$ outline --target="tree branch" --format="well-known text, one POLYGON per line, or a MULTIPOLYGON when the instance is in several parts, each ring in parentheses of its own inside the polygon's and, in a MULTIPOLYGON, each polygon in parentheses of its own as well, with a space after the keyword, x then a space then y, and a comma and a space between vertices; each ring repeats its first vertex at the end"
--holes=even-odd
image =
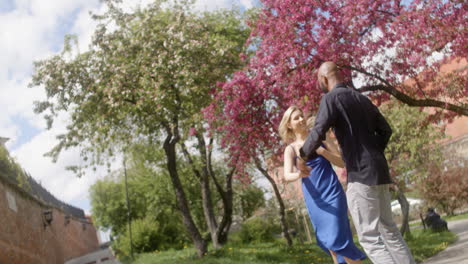
MULTIPOLYGON (((468 108, 437 100, 428 98, 424 99, 416 99, 409 96, 399 91, 389 82, 385 79, 375 74, 366 71, 360 68, 348 65, 338 65, 339 67, 344 68, 350 69, 374 78, 378 80, 384 84, 369 86, 365 86, 357 90, 361 92, 374 91, 380 90, 390 94, 400 101, 410 106, 430 107, 434 107, 452 111, 456 113, 461 115, 468 116, 468 108)), ((308 65, 310 63, 304 63, 296 67, 291 69, 287 71, 288 74, 293 72, 308 65)), ((274 80, 270 83, 273 85, 277 82, 274 80)))
POLYGON ((398 17, 399 15, 398 13, 394 13, 384 10, 377 9, 376 11, 382 13, 387 14, 394 17, 398 17))
POLYGON ((201 176, 200 171, 197 169, 193 160, 185 145, 185 143, 181 143, 180 145, 183 153, 185 157, 188 161, 191 166, 192 170, 197 178, 200 180, 201 176))
MULTIPOLYGON (((216 178, 212 166, 212 152, 209 148, 207 153, 206 150, 207 147, 202 133, 197 133, 196 137, 197 137, 199 144, 198 143, 199 147, 200 154, 205 157, 206 157, 205 163, 207 173, 213 181, 217 190, 223 198, 225 198, 224 197, 226 193, 216 178)), ((213 142, 213 138, 210 138, 210 140, 209 144, 211 145, 213 142)))
MULTIPOLYGON (((213 138, 210 138, 207 156, 207 161, 208 173, 212 179, 219 193, 222 195, 225 193, 223 189, 217 180, 214 173, 212 165, 212 152, 211 147, 213 143, 213 138)), ((204 140, 203 143, 204 145, 204 140)), ((206 147, 205 145, 204 147, 206 147)))
POLYGON ((379 90, 390 94, 400 101, 410 106, 431 107, 435 107, 444 109, 452 111, 462 115, 468 116, 468 108, 437 100, 428 98, 422 99, 417 99, 410 96, 398 90, 389 82, 383 78, 375 74, 366 71, 360 68, 348 65, 340 65, 340 67, 350 69, 361 73, 374 78, 378 80, 383 83, 379 85, 365 86, 358 89, 360 92, 375 91, 379 90))
POLYGON ((435 107, 444 109, 452 111, 465 116, 468 116, 468 109, 461 106, 455 105, 450 103, 432 99, 416 99, 411 97, 396 89, 392 86, 382 85, 374 85, 372 86, 365 86, 357 90, 361 92, 376 91, 380 90, 390 94, 400 101, 410 106, 431 107, 435 107))
POLYGON ((350 69, 358 72, 369 76, 375 78, 383 83, 388 86, 392 86, 388 81, 381 77, 377 75, 366 71, 360 68, 355 67, 350 65, 338 65, 339 67, 344 68, 350 69))

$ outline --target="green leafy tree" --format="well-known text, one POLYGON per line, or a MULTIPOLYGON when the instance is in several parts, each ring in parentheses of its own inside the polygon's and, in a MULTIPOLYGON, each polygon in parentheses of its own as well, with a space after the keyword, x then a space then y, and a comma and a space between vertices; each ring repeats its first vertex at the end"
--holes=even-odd
MULTIPOLYGON (((109 11, 102 15, 93 16, 99 21, 89 52, 75 54, 69 38, 62 53, 45 60, 36 62, 31 87, 44 87, 48 99, 35 105, 36 113, 44 113, 50 128, 60 112, 67 112, 71 115, 65 134, 58 135, 59 143, 49 153, 55 160, 63 150, 74 147, 79 148, 83 157, 91 166, 104 163, 117 152, 121 151, 133 141, 145 139, 156 148, 164 149, 167 169, 184 225, 200 257, 207 251, 207 244, 193 218, 177 167, 178 157, 184 155, 192 166, 195 175, 199 175, 204 214, 215 248, 226 238, 230 222, 229 205, 232 201, 232 193, 229 189, 229 180, 224 188, 219 184, 215 186, 227 205, 221 222, 217 223, 213 207, 209 180, 214 180, 210 166, 211 151, 210 144, 213 140, 203 131, 205 127, 200 110, 211 102, 211 93, 218 81, 222 81, 245 63, 238 55, 245 49, 244 45, 249 33, 239 14, 228 10, 211 13, 192 13, 190 4, 183 1, 177 2, 161 7, 161 1, 156 1, 145 9, 140 8, 130 12, 123 12, 114 1, 107 1, 109 11), (202 161, 201 167, 190 161, 191 152, 187 150, 186 141, 193 138, 198 143, 196 147, 202 161)), ((80 167, 71 166, 76 172, 80 173, 80 167)), ((224 176, 232 177, 232 173, 224 176)))
POLYGON ((264 196, 264 192, 261 188, 254 185, 247 185, 243 183, 238 183, 235 187, 236 198, 235 199, 235 210, 239 216, 241 216, 242 220, 244 221, 251 217, 257 209, 264 207, 266 202, 264 196))
POLYGON ((106 178, 98 181, 89 188, 92 210, 92 215, 97 226, 104 230, 111 230, 111 239, 119 233, 125 230, 128 218, 127 217, 127 209, 124 189, 125 187, 120 179, 117 181, 110 178, 106 178))
MULTIPOLYGON (((127 216, 129 211, 132 227, 136 225, 133 239, 136 253, 148 252, 170 248, 180 248, 188 241, 177 206, 168 173, 164 166, 164 150, 146 147, 142 145, 136 145, 128 150, 129 156, 127 172, 130 209, 127 207, 124 171, 120 170, 112 173, 105 178, 96 182, 90 189, 92 212, 97 225, 102 229, 111 231, 111 237, 115 242, 115 247, 121 256, 128 256, 130 252, 130 242, 127 216), (148 241, 153 237, 158 241, 148 241), (149 160, 157 160, 150 164, 149 160)), ((200 198, 200 189, 197 183, 193 182, 191 172, 184 163, 180 161, 178 169, 183 176, 181 180, 190 203, 194 217, 194 221, 200 229, 206 230, 200 198)))
POLYGON ((428 162, 440 162, 441 153, 435 144, 443 135, 441 129, 432 124, 428 119, 428 114, 395 101, 393 101, 385 106, 383 112, 391 126, 393 131, 392 136, 385 151, 386 157, 388 161, 391 175, 395 183, 395 187, 394 194, 397 198, 401 206, 403 216, 401 230, 401 234, 410 233, 409 224, 409 204, 405 194, 409 184, 417 183, 425 173, 426 169, 424 165, 428 162))
MULTIPOLYGON (((164 166, 164 154, 162 150, 149 147, 143 144, 138 144, 128 149, 127 173, 130 205, 130 216, 133 232, 133 244, 135 253, 149 252, 171 248, 180 248, 188 242, 183 228, 182 220, 177 212, 177 207, 167 171, 164 166), (158 241, 150 241, 154 238, 158 241)), ((97 225, 102 229, 111 231, 111 237, 115 241, 114 248, 120 257, 130 256, 130 242, 128 224, 124 174, 123 169, 110 174, 103 179, 96 182, 90 189, 92 212, 97 225)), ((265 204, 262 189, 254 185, 248 185, 234 180, 234 195, 235 213, 241 216, 244 220, 252 216, 254 211, 265 204)), ((204 219, 199 185, 199 181, 193 181, 192 168, 183 160, 179 160, 178 165, 178 170, 181 174, 182 184, 190 202, 195 222, 202 232, 208 232, 204 219)), ((222 163, 215 163, 214 168, 217 175, 223 175, 227 169, 222 163)), ((216 205, 223 206, 220 195, 215 195, 213 200, 216 205)))
POLYGON ((148 217, 149 218, 137 219, 132 221, 132 239, 130 240, 129 230, 130 229, 126 228, 125 233, 118 237, 113 245, 113 249, 116 253, 117 257, 122 258, 131 256, 132 249, 129 243, 133 246, 133 250, 138 253, 151 252, 162 248, 162 246, 167 238, 167 237, 163 235, 160 229, 160 223, 148 217))
POLYGON ((26 190, 30 190, 30 186, 28 182, 28 177, 31 177, 24 170, 15 160, 15 159, 11 157, 6 148, 0 143, 0 176, 14 184, 15 184, 22 188, 26 190))
POLYGON ((258 217, 253 217, 242 224, 241 230, 239 235, 243 243, 262 242, 269 242, 274 240, 274 234, 277 229, 273 223, 265 219, 258 217))

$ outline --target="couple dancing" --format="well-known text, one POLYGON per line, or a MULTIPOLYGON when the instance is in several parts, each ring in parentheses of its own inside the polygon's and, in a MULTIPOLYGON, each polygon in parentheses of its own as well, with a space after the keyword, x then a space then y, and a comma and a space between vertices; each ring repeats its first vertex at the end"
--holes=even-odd
POLYGON ((304 197, 311 221, 314 227, 318 244, 323 250, 331 255, 334 263, 360 263, 367 257, 354 244, 347 214, 349 209, 361 245, 372 262, 378 264, 406 264, 415 262, 392 217, 389 188, 391 181, 384 151, 392 132, 387 122, 370 100, 355 90, 346 86, 336 64, 332 62, 324 62, 319 69, 318 80, 320 87, 326 94, 321 101, 313 129, 309 131, 303 113, 299 108, 292 106, 286 111, 280 124, 279 131, 283 141, 290 143, 285 149, 284 158, 284 176, 286 181, 294 181, 301 178, 304 197), (340 167, 347 167, 348 180, 346 195, 331 166, 330 162, 340 167), (332 127, 342 151, 342 153, 330 137, 332 127))

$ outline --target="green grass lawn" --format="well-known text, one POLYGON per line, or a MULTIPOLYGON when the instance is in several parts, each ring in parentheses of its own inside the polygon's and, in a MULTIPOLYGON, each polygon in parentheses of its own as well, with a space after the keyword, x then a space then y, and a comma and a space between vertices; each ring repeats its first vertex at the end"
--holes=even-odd
POLYGON ((447 248, 449 244, 453 243, 456 239, 456 234, 449 232, 441 232, 439 233, 421 229, 416 229, 411 231, 412 233, 412 239, 405 239, 410 248, 417 263, 419 263, 428 258, 447 248))
MULTIPOLYGON (((291 248, 287 248, 284 243, 278 241, 274 242, 237 246, 230 244, 219 250, 210 250, 206 257, 201 259, 197 258, 193 248, 189 248, 182 250, 175 250, 143 254, 139 255, 133 263, 138 264, 165 264, 169 263, 186 264, 242 264, 249 263, 256 264, 287 263, 289 264, 332 263, 331 258, 325 253, 314 243, 301 245, 297 243, 291 248)), ((444 249, 455 240, 456 236, 451 232, 435 233, 417 229, 412 231, 412 238, 407 240, 409 247, 410 247, 417 262, 420 262, 429 257, 444 249)), ((372 262, 367 260, 362 263, 368 264, 372 262)), ((122 263, 131 263, 125 261, 122 263)))
POLYGON ((452 221, 456 220, 467 219, 468 217, 468 212, 465 213, 452 216, 443 216, 441 217, 447 221, 452 221))

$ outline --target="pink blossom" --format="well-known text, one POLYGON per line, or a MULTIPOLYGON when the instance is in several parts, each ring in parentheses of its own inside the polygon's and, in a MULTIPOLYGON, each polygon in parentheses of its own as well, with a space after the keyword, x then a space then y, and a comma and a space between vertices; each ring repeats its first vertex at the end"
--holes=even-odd
MULTIPOLYGON (((263 6, 257 21, 249 21, 253 31, 247 44, 260 42, 245 68, 237 72, 213 94, 215 100, 204 112, 212 130, 222 135, 222 146, 228 150, 232 157, 239 157, 235 164, 239 175, 247 177, 242 171, 257 157, 268 159, 282 157, 283 147, 277 132, 278 126, 285 109, 294 104, 312 112, 317 110, 322 93, 317 87, 316 70, 323 61, 332 60, 341 65, 356 67, 380 77, 409 95, 422 100, 421 88, 432 98, 448 98, 455 101, 465 98, 468 91, 467 79, 461 71, 456 73, 457 77, 438 80, 442 65, 457 58, 468 58, 468 50, 466 46, 467 32, 462 28, 467 28, 466 7, 450 1, 432 0, 421 5, 415 0, 407 5, 401 5, 399 0, 262 0, 263 6), (450 48, 438 62, 430 63, 427 59, 437 49, 442 48, 450 42, 450 48), (457 80, 462 88, 456 91, 446 89, 448 80, 457 80), (420 89, 416 86, 402 85, 401 81, 410 79, 417 80, 420 89)), ((390 99, 389 93, 380 92, 370 95, 380 104, 390 99)), ((438 110, 433 114, 434 120, 453 118, 454 114, 438 110)), ((363 85, 381 84, 380 80, 368 75, 363 85)), ((344 74, 349 77, 357 74, 348 69, 344 74)))
POLYGON ((189 136, 191 136, 191 137, 196 135, 197 131, 196 129, 192 127, 192 128, 189 129, 189 136))

